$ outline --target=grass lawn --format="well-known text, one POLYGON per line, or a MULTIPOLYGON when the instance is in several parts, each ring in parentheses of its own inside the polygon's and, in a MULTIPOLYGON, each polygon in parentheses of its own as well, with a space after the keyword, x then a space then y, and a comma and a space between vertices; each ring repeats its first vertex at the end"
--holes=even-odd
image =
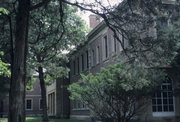
MULTIPOLYGON (((50 119, 50 121, 48 122, 86 122, 88 121, 74 120, 69 120, 55 119, 50 119)), ((25 122, 41 122, 41 118, 39 117, 27 117, 26 119, 27 121, 25 122)), ((0 118, 0 122, 7 122, 7 118, 0 118)))

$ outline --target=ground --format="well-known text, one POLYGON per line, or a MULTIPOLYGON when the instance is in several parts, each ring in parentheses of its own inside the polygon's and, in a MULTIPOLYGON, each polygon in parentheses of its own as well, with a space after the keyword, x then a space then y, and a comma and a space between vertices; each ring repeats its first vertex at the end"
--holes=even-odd
MULTIPOLYGON (((74 120, 66 120, 54 119, 50 119, 50 121, 48 122, 86 122, 88 121, 74 120)), ((27 117, 26 119, 27 121, 25 122, 40 122, 41 120, 41 118, 39 117, 27 117)), ((5 118, 0 118, 0 122, 7 122, 7 119, 5 118)))

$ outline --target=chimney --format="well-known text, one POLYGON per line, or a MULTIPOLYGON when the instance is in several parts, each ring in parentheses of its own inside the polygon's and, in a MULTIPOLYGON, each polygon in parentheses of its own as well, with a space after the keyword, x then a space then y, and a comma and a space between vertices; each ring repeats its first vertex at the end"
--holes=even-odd
POLYGON ((99 16, 92 14, 90 15, 89 16, 89 23, 91 29, 92 27, 92 29, 96 27, 101 21, 99 16))

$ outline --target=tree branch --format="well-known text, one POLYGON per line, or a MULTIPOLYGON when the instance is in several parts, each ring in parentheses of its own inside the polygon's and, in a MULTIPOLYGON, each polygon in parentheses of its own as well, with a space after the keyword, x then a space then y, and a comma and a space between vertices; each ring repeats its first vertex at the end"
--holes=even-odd
POLYGON ((33 10, 41 7, 48 4, 51 0, 41 0, 43 1, 35 5, 30 7, 30 11, 32 11, 33 10))

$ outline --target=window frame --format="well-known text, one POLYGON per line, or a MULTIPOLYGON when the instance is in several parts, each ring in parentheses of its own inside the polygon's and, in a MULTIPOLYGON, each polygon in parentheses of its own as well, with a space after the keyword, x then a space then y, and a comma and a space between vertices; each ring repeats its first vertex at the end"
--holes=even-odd
POLYGON ((80 61, 78 56, 77 61, 77 74, 81 73, 80 72, 80 61))
POLYGON ((25 106, 26 110, 33 110, 33 99, 31 98, 26 98, 26 100, 25 104, 26 106, 25 106), (27 107, 27 101, 30 100, 31 100, 31 108, 30 109, 28 108, 27 107))
POLYGON ((74 59, 73 64, 73 75, 76 75, 76 61, 74 59))
POLYGON ((82 70, 80 71, 84 71, 85 70, 84 65, 84 54, 81 54, 81 68, 82 70))
POLYGON ((89 69, 89 52, 90 51, 86 50, 86 69, 89 69))
POLYGON ((41 97, 39 100, 39 110, 42 110, 43 109, 43 105, 42 101, 41 103, 42 99, 41 97), (41 107, 42 107, 42 108, 41 109, 41 107))
POLYGON ((107 59, 109 55, 108 48, 108 36, 106 35, 103 37, 104 41, 104 48, 105 52, 104 50, 105 54, 106 55, 104 55, 106 60, 106 57, 107 59))
POLYGON ((175 99, 173 95, 173 82, 171 78, 167 77, 165 81, 164 81, 160 87, 160 91, 156 92, 152 98, 152 115, 155 117, 160 117, 175 116, 175 99), (170 100, 172 100, 172 103, 170 103, 170 100), (160 107, 161 110, 157 110, 160 109, 157 107, 160 107), (166 101, 168 103, 163 103, 166 101), (167 110, 165 110, 166 108, 164 107, 167 107, 167 110), (158 104, 158 100, 160 100, 159 102, 158 104), (172 108, 169 107, 174 107, 172 108), (168 80, 170 81, 167 81, 168 80), (156 110, 153 110, 154 109, 156 110), (171 109, 173 110, 170 110, 171 109))
POLYGON ((100 48, 99 44, 96 48, 96 64, 99 64, 100 62, 100 48))

